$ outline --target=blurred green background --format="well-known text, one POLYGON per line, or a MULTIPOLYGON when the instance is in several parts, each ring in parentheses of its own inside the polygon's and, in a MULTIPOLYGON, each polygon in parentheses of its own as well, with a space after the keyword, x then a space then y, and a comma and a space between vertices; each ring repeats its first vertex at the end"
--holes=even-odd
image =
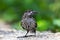
POLYGON ((34 18, 36 19, 38 25, 37 26, 37 30, 39 31, 43 31, 50 30, 54 32, 59 31, 60 31, 60 0, 0 0, 0 19, 2 19, 9 23, 11 23, 13 28, 17 29, 18 30, 22 29, 21 28, 20 22, 23 14, 26 10, 30 10, 31 9, 36 11, 39 12, 39 14, 38 12, 35 16, 34 14, 34 18))

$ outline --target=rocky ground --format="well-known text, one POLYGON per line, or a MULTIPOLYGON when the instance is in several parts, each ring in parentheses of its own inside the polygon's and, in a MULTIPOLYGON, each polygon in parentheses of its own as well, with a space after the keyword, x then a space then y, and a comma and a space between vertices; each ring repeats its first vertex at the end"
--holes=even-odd
POLYGON ((54 33, 53 33, 49 31, 39 32, 38 30, 36 33, 36 37, 34 36, 28 37, 21 37, 21 36, 24 36, 26 32, 27 31, 22 30, 18 30, 12 29, 10 25, 5 23, 6 22, 0 21, 0 40, 60 40, 60 32, 54 33), (22 38, 16 38, 19 37, 19 36, 22 38))
POLYGON ((16 32, 10 31, 12 32, 7 31, 9 32, 1 31, 0 32, 0 40, 60 40, 60 33, 59 32, 57 33, 51 33, 50 31, 40 32, 37 31, 36 36, 37 37, 31 36, 33 37, 26 37, 18 38, 16 37, 25 35, 26 31, 20 30, 18 31, 14 31, 16 32))

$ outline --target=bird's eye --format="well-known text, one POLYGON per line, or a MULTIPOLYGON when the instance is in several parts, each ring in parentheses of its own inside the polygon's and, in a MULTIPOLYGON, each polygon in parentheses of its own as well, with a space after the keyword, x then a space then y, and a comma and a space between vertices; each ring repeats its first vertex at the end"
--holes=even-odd
POLYGON ((31 10, 26 11, 29 12, 31 12, 31 10))
POLYGON ((32 12, 33 11, 29 12, 32 13, 32 12))
POLYGON ((27 12, 31 12, 33 10, 27 10, 27 12))

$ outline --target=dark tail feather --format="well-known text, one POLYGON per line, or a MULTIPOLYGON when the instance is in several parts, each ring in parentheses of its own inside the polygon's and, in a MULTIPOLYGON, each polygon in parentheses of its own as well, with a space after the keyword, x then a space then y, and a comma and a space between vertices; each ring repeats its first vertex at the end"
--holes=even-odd
POLYGON ((33 29, 29 31, 32 33, 36 33, 36 29, 33 29))

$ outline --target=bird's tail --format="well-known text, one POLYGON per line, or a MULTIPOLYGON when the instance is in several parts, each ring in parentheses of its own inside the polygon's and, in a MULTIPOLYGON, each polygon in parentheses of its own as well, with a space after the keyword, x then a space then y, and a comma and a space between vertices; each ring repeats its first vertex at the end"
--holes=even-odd
POLYGON ((36 33, 36 29, 33 29, 29 31, 32 33, 36 33))

